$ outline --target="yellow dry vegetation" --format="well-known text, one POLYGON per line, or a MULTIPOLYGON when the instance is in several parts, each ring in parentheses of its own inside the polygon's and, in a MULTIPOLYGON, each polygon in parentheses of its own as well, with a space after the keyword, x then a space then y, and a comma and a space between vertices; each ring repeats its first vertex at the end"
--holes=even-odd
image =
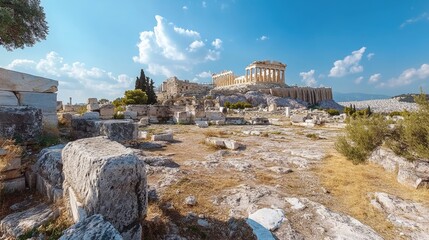
POLYGON ((16 145, 14 141, 10 139, 6 139, 0 138, 0 148, 4 149, 7 152, 6 155, 0 156, 0 171, 6 167, 7 167, 10 161, 20 156, 23 150, 19 145, 16 145))
POLYGON ((369 193, 378 192, 385 192, 403 198, 429 205, 429 190, 418 189, 418 190, 409 188, 397 182, 395 174, 387 172, 380 166, 373 164, 365 164, 355 165, 337 152, 332 151, 315 171, 319 176, 321 184, 333 194, 334 200, 328 206, 332 209, 346 213, 354 217, 364 223, 370 226, 379 233, 386 239, 393 239, 398 237, 393 225, 388 221, 384 215, 370 204, 370 198, 369 193))

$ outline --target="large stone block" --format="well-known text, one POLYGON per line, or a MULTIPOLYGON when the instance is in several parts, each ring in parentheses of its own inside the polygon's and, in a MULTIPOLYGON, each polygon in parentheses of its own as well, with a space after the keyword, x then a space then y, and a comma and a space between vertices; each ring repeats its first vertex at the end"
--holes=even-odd
POLYGON ((103 216, 99 214, 95 214, 87 218, 82 221, 77 223, 64 231, 64 234, 58 239, 63 240, 94 239, 117 240, 121 240, 123 239, 119 232, 107 221, 103 217, 103 216))
POLYGON ((69 190, 70 186, 88 216, 95 214, 101 214, 127 239, 141 239, 141 227, 140 222, 146 216, 147 202, 147 194, 146 173, 144 162, 138 159, 133 150, 126 148, 117 142, 111 141, 104 137, 82 139, 68 143, 62 151, 62 155, 64 179, 63 188, 65 190, 64 196, 68 198, 69 190))
POLYGON ((52 93, 57 92, 58 88, 58 81, 23 73, 0 68, 0 90, 14 91, 17 92, 23 91, 30 92, 39 92, 52 93))
POLYGON ((18 100, 14 93, 9 91, 0 91, 0 105, 7 106, 17 106, 19 105, 18 100))
POLYGON ((39 192, 48 197, 49 201, 55 201, 59 197, 59 193, 62 193, 62 186, 63 182, 62 167, 61 152, 65 145, 63 144, 58 145, 43 149, 39 154, 38 160, 33 167, 33 172, 37 174, 36 187, 39 192))
POLYGON ((0 106, 0 137, 17 139, 17 140, 26 142, 27 141, 34 141, 41 135, 42 131, 42 114, 41 110, 32 107, 20 106, 0 106))
POLYGON ((100 114, 100 118, 103 119, 112 119, 114 115, 114 108, 115 108, 113 104, 103 104, 105 105, 101 105, 99 110, 100 114))
POLYGON ((137 114, 139 117, 142 116, 147 116, 148 114, 149 109, 149 105, 127 105, 126 107, 126 111, 138 112, 137 113, 137 114))
POLYGON ((48 113, 56 113, 57 103, 57 94, 55 93, 47 93, 27 92, 18 92, 17 95, 19 103, 19 105, 24 106, 30 106, 41 109, 43 114, 48 113))
POLYGON ((0 233, 5 233, 5 239, 10 239, 7 237, 12 237, 12 239, 21 239, 20 237, 29 231, 42 225, 58 217, 59 215, 59 210, 54 210, 49 206, 43 203, 24 211, 11 214, 2 219, 0 223, 0 233))
POLYGON ((25 190, 25 178, 24 176, 13 179, 7 180, 6 180, 2 182, 3 189, 2 190, 8 193, 17 192, 25 190))
POLYGON ((138 124, 135 123, 131 121, 123 120, 108 120, 104 121, 99 121, 95 124, 99 126, 99 135, 103 136, 107 136, 110 139, 114 141, 120 141, 133 140, 138 138, 138 124))

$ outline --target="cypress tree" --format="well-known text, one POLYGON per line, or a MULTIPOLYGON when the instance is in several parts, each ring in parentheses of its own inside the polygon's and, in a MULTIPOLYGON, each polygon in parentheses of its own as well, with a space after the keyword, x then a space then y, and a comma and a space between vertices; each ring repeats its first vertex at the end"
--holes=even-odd
POLYGON ((136 80, 135 89, 140 89, 145 92, 146 92, 147 89, 146 78, 145 74, 143 69, 141 69, 140 77, 137 77, 136 80))
POLYGON ((150 81, 148 89, 148 102, 149 104, 153 104, 157 103, 157 98, 154 88, 154 82, 151 78, 150 81))

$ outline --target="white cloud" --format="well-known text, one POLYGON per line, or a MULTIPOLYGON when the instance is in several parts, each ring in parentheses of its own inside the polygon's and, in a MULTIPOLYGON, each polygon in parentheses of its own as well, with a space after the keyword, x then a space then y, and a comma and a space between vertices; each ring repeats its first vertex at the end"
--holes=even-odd
POLYGON ((188 10, 188 7, 186 5, 181 8, 184 10, 188 10))
POLYGON ((373 53, 368 53, 367 55, 367 59, 370 60, 376 55, 373 53))
POLYGON ((222 46, 222 40, 218 38, 217 38, 212 42, 212 46, 216 47, 214 48, 216 49, 220 49, 222 46))
POLYGON ((429 14, 426 12, 418 16, 413 18, 408 19, 401 24, 400 27, 401 28, 403 28, 408 25, 411 24, 421 21, 429 21, 429 14))
POLYGON ((347 56, 342 60, 338 60, 334 62, 334 67, 330 70, 329 77, 342 77, 350 74, 362 72, 364 67, 360 65, 360 61, 367 47, 363 47, 360 49, 352 52, 352 54, 347 56))
POLYGON ((189 45, 189 51, 192 52, 196 51, 197 49, 202 47, 205 46, 204 42, 197 40, 193 42, 189 45))
POLYGON ((24 71, 31 74, 40 75, 49 78, 59 80, 59 84, 58 99, 68 99, 68 97, 72 97, 75 102, 86 102, 86 98, 92 97, 113 99, 122 96, 125 90, 133 88, 132 84, 135 78, 131 78, 124 74, 121 74, 116 76, 112 73, 97 67, 88 67, 82 62, 67 63, 58 53, 51 51, 43 58, 37 61, 25 59, 15 59, 5 67, 12 70, 24 71))
POLYGON ((360 84, 364 78, 361 76, 359 77, 354 80, 355 84, 360 84))
POLYGON ((269 39, 269 37, 268 37, 264 35, 262 36, 261 37, 256 40, 259 40, 264 41, 269 39))
POLYGON ((205 72, 202 72, 198 74, 197 73, 197 77, 203 78, 207 78, 212 77, 212 73, 210 71, 206 72, 208 71, 203 71, 205 72))
POLYGON ((371 75, 368 82, 370 83, 374 83, 378 82, 381 78, 381 75, 382 74, 379 73, 371 75))
POLYGON ((305 84, 305 86, 315 87, 317 84, 317 82, 314 76, 315 72, 315 70, 311 69, 313 70, 311 70, 307 72, 302 72, 299 74, 302 79, 301 81, 305 84))
POLYGON ((409 85, 410 84, 416 80, 421 79, 425 79, 429 78, 429 64, 423 64, 417 69, 413 68, 409 68, 403 71, 398 77, 390 79, 387 83, 381 83, 378 85, 382 87, 386 86, 393 87, 409 85))
POLYGON ((202 1, 202 7, 205 8, 207 7, 207 5, 206 1, 202 1))
POLYGON ((155 75, 161 75, 166 77, 177 76, 182 76, 190 73, 193 67, 208 61, 217 61, 220 57, 220 50, 222 41, 218 39, 213 40, 212 47, 205 44, 201 37, 199 32, 175 26, 164 18, 156 14, 156 26, 154 26, 153 31, 144 31, 140 33, 140 41, 137 45, 139 50, 139 55, 133 57, 133 61, 147 65, 148 73, 155 75))

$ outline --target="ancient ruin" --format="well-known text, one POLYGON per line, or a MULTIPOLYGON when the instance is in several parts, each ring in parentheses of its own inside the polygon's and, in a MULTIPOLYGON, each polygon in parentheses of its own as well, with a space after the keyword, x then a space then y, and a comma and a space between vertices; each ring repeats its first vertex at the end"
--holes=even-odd
POLYGON ((193 82, 186 80, 179 80, 176 76, 169 78, 162 83, 160 91, 157 96, 160 100, 170 99, 175 97, 184 96, 205 96, 212 87, 212 86, 208 84, 201 84, 193 82))
POLYGON ((216 87, 222 87, 234 85, 247 84, 256 84, 260 83, 264 84, 268 83, 277 84, 284 87, 285 81, 285 73, 287 65, 280 62, 274 61, 267 61, 255 61, 245 68, 246 72, 244 76, 237 76, 231 71, 224 71, 218 74, 213 74, 212 78, 213 80, 213 85, 216 87))

